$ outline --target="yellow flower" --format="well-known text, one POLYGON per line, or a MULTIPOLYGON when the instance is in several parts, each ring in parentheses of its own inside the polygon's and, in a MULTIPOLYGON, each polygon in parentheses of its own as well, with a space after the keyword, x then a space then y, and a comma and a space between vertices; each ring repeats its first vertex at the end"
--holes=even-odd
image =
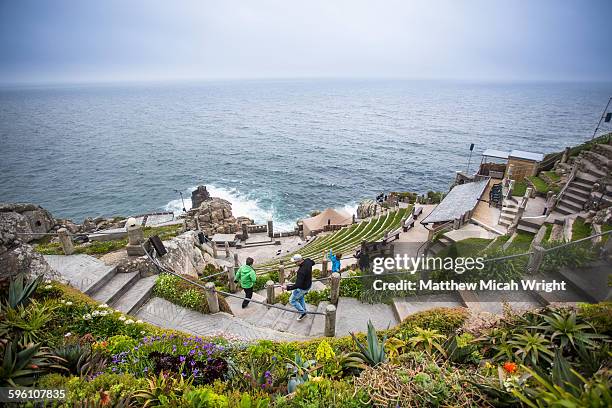
POLYGON ((333 359, 335 356, 335 354, 333 350, 329 344, 326 340, 322 340, 317 348, 315 357, 317 361, 325 361, 333 359))

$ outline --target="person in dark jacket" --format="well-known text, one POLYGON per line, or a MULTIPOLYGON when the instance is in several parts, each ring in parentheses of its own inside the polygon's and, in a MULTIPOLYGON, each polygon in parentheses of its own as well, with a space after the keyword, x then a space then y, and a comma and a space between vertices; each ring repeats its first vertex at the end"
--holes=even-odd
POLYGON ((367 252, 362 248, 362 249, 358 250, 356 254, 354 256, 358 261, 358 265, 360 270, 364 273, 368 273, 369 272, 370 264, 370 258, 367 252))
POLYGON ((293 284, 284 285, 284 289, 292 291, 289 302, 300 314, 296 320, 303 320, 306 316, 306 306, 304 297, 310 289, 312 284, 312 268, 314 263, 310 258, 303 259, 301 255, 297 254, 292 257, 292 261, 299 266, 295 283, 293 284))

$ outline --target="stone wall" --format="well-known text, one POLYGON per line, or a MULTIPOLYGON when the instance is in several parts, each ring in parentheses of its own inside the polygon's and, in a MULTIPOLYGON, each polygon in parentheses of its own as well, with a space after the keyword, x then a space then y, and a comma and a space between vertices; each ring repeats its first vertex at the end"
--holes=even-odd
POLYGON ((49 212, 40 206, 29 203, 0 203, 0 278, 8 278, 23 273, 29 277, 36 275, 43 274, 51 278, 56 275, 41 255, 34 251, 33 247, 27 243, 44 236, 44 233, 51 231, 55 226, 55 220, 49 212))
POLYGON ((186 215, 187 227, 190 229, 199 229, 209 236, 219 233, 230 234, 240 232, 240 226, 237 220, 232 213, 231 203, 226 200, 215 197, 207 201, 202 202, 199 207, 190 209, 186 215))

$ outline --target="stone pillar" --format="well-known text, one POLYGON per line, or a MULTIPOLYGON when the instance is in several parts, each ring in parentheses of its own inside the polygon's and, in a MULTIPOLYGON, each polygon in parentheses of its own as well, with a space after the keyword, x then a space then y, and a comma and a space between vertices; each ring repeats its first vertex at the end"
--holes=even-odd
POLYGON ((339 304, 338 303, 339 297, 339 292, 341 276, 338 272, 334 272, 331 276, 331 303, 335 305, 339 304))
POLYGON ((141 245, 144 241, 144 234, 141 225, 134 222, 130 222, 130 218, 127 223, 128 243, 126 247, 127 252, 129 256, 141 256, 145 255, 145 252, 141 245))
POLYGON ((228 258, 230 257, 230 250, 229 243, 226 241, 224 245, 225 249, 225 257, 228 258))
POLYGON ((453 229, 456 230, 460 228, 461 227, 461 223, 459 218, 457 218, 453 220, 453 229))
POLYGON ((352 216, 352 224, 355 224, 356 222, 356 216, 354 213, 352 216))
POLYGON ((267 228, 268 236, 271 238, 275 237, 274 236, 273 221, 271 219, 267 221, 267 228))
POLYGON ((561 158, 560 162, 562 163, 566 163, 569 157, 570 153, 570 147, 566 147, 561 158))
POLYGON ((328 260, 326 256, 326 254, 324 251, 323 255, 322 264, 321 277, 327 277, 328 275, 328 260))
POLYGON ((527 266, 527 273, 532 275, 538 272, 543 261, 544 255, 544 248, 538 245, 534 245, 532 249, 533 252, 530 255, 527 266))
POLYGON ((234 282, 235 278, 235 273, 236 269, 234 268, 228 268, 227 266, 225 267, 228 281, 228 285, 229 291, 234 294, 237 290, 237 284, 234 282))
POLYGON ((286 279, 285 268, 284 263, 281 261, 279 264, 279 282, 280 284, 284 284, 286 279))
POLYGON ((267 298, 266 299, 266 303, 270 304, 274 304, 275 302, 275 292, 274 283, 272 280, 268 280, 265 285, 266 289, 267 298))
POLYGON ((211 243, 213 254, 213 258, 217 258, 218 254, 217 247, 216 243, 215 243, 211 241, 211 243))
POLYGON ((218 297, 215 287, 215 285, 212 281, 205 284, 206 292, 206 296, 209 308, 211 314, 217 313, 220 311, 218 297))
POLYGON ((65 255, 70 255, 74 253, 74 247, 72 241, 72 239, 68 232, 69 231, 65 228, 61 228, 57 231, 59 238, 60 242, 62 246, 63 251, 65 255))
POLYGON ((242 238, 244 241, 248 239, 248 224, 246 223, 244 223, 241 225, 242 229, 242 238))
POLYGON ((534 191, 532 187, 527 187, 525 192, 524 197, 529 198, 531 198, 534 191))
POLYGON ((238 253, 235 252, 233 255, 234 261, 234 266, 237 270, 240 266, 238 253))
POLYGON ((434 230, 432 229, 428 229, 428 236, 427 241, 430 242, 433 240, 434 236, 434 230))
POLYGON ((330 304, 326 307, 325 314, 325 324, 324 335, 327 337, 335 337, 336 315, 336 307, 330 304))

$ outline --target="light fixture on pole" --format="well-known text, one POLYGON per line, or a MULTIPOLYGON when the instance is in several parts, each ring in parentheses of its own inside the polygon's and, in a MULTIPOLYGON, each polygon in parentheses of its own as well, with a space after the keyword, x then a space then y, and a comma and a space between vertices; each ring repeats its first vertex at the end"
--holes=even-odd
POLYGON ((467 168, 466 173, 467 176, 469 176, 469 170, 471 162, 472 153, 475 145, 473 144, 475 143, 471 143, 470 147, 470 151, 467 168))
POLYGON ((183 209, 182 207, 183 212, 186 212, 186 209, 183 196, 181 191, 175 189, 174 191, 179 194, 181 199, 182 205, 183 209))

